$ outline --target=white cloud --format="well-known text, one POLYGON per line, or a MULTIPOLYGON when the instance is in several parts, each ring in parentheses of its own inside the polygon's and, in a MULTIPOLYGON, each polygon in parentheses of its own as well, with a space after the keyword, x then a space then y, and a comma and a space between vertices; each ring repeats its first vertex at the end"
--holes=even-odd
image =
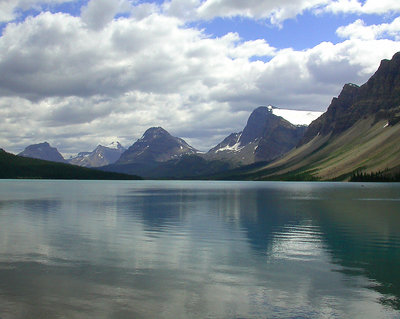
POLYGON ((285 19, 293 18, 307 10, 316 9, 329 3, 329 0, 250 0, 246 1, 236 0, 205 0, 207 1, 192 0, 187 2, 180 0, 172 0, 163 7, 168 14, 191 20, 197 20, 202 19, 209 20, 218 17, 230 17, 239 16, 257 19, 266 19, 275 24, 281 24, 285 19))
POLYGON ((19 16, 21 10, 24 11, 31 9, 34 9, 40 11, 44 5, 56 5, 61 3, 65 3, 74 1, 76 0, 0 0, 0 22, 5 22, 13 20, 19 16))
POLYGON ((162 7, 164 12, 169 14, 169 15, 185 19, 190 20, 194 19, 197 15, 197 10, 201 4, 201 0, 170 0, 172 1, 167 1, 162 4, 162 7))
MULTIPOLYGON (((219 38, 210 38, 204 31, 188 27, 178 18, 164 15, 153 5, 142 4, 133 8, 129 17, 99 19, 100 23, 88 28, 87 19, 63 14, 43 13, 20 22, 7 24, 0 38, 0 146, 17 153, 29 144, 46 140, 67 154, 92 149, 101 141, 116 136, 126 146, 130 146, 149 126, 162 126, 173 134, 185 138, 197 148, 205 150, 217 144, 225 136, 244 127, 249 114, 256 106, 272 104, 278 107, 320 111, 327 107, 332 97, 340 92, 341 87, 347 82, 362 84, 377 68, 381 59, 391 57, 400 47, 399 41, 383 39, 351 38, 336 44, 326 42, 306 50, 276 49, 263 40, 244 41, 234 32, 219 38), (268 62, 254 61, 256 56, 268 57, 268 62)), ((122 9, 114 9, 113 16, 122 9)))
POLYGON ((197 0, 186 1, 182 0, 172 0, 163 6, 165 12, 170 15, 179 17, 188 20, 211 20, 217 17, 245 17, 258 20, 266 20, 275 25, 281 25, 285 20, 294 18, 302 14, 307 11, 317 14, 328 12, 336 14, 342 13, 363 14, 376 14, 380 15, 391 14, 400 12, 400 1, 396 0, 369 0, 365 1, 355 0, 250 0, 246 1, 238 0, 207 0, 203 1, 197 0))
POLYGON ((97 30, 101 29, 105 26, 110 22, 111 22, 117 13, 127 12, 131 10, 131 6, 127 0, 90 0, 86 7, 82 8, 81 16, 83 21, 92 29, 97 30))
POLYGON ((359 19, 353 23, 346 26, 339 27, 336 32, 340 37, 345 38, 357 39, 368 40, 373 40, 381 38, 386 38, 390 37, 397 41, 400 41, 400 17, 398 17, 390 23, 385 23, 378 25, 373 25, 367 26, 363 20, 359 19))
POLYGON ((341 13, 346 13, 369 14, 379 14, 396 13, 400 12, 400 2, 397 0, 367 0, 363 2, 356 0, 338 0, 336 1, 332 1, 323 9, 326 11, 331 12, 336 14, 341 13))

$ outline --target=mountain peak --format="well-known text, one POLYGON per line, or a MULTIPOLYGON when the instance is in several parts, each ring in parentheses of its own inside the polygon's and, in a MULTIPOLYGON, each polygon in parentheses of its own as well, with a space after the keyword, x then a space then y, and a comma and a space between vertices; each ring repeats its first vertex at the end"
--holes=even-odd
POLYGON ((105 146, 106 148, 118 150, 123 149, 123 147, 118 141, 114 141, 110 143, 105 146))
POLYGON ((60 154, 56 148, 49 146, 51 145, 47 142, 42 142, 44 143, 33 144, 26 147, 24 151, 18 154, 20 156, 33 158, 57 162, 65 162, 65 160, 61 154, 60 154))
POLYGON ((269 161, 274 159, 291 149, 297 144, 305 130, 305 127, 300 127, 296 126, 279 116, 273 114, 273 110, 278 108, 271 105, 267 106, 261 106, 254 109, 250 116, 244 129, 241 133, 233 133, 226 138, 220 143, 209 151, 207 157, 214 159, 229 159, 237 162, 241 164, 250 164, 256 161, 269 161))
POLYGON ((272 123, 279 120, 286 121, 279 117, 273 114, 273 107, 271 106, 265 107, 267 106, 260 106, 255 109, 251 114, 248 119, 247 124, 243 131, 240 141, 241 145, 247 144, 261 138, 265 133, 266 129, 270 127, 272 123))
POLYGON ((99 145, 91 152, 80 152, 76 157, 71 157, 68 161, 70 164, 87 167, 99 167, 115 163, 119 159, 121 154, 126 150, 119 142, 115 141, 105 146, 99 145))
POLYGON ((260 106, 253 110, 250 116, 250 118, 253 114, 253 116, 262 115, 266 115, 271 114, 274 107, 271 105, 267 105, 269 106, 260 106))
POLYGON ((161 127, 152 127, 148 129, 147 129, 143 135, 141 139, 153 139, 157 138, 161 136, 170 136, 170 135, 166 130, 161 127))
POLYGON ((197 153, 196 149, 189 145, 182 139, 173 136, 161 127, 152 127, 147 129, 141 138, 136 141, 120 158, 117 163, 137 163, 160 162, 167 161, 185 154, 193 154, 197 153))

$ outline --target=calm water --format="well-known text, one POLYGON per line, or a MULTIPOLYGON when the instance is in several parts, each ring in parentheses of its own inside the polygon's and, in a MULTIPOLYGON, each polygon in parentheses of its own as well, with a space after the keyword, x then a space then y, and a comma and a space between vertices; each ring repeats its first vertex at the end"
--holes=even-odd
POLYGON ((0 182, 0 318, 266 318, 400 318, 400 185, 387 184, 212 182, 130 181, 126 182, 62 181, 4 181, 0 182))

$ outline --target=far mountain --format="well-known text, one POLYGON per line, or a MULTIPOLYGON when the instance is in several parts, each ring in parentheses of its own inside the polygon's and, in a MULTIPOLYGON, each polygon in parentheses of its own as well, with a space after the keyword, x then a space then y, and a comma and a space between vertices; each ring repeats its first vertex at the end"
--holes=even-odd
POLYGON ((57 148, 51 147, 49 143, 47 142, 42 142, 44 143, 34 144, 27 147, 26 147, 24 151, 18 154, 20 156, 33 158, 50 161, 56 162, 60 162, 64 163, 66 162, 62 155, 58 152, 57 148))
POLYGON ((225 160, 236 164, 236 166, 251 164, 256 162, 265 161, 271 161, 279 157, 295 147, 302 137, 306 129, 306 126, 296 126, 279 116, 274 115, 272 106, 262 106, 255 109, 251 114, 243 131, 238 133, 233 133, 224 139, 222 142, 205 154, 205 158, 216 160, 225 160))
POLYGON ((170 135, 167 131, 160 127, 152 127, 145 131, 142 137, 136 141, 133 145, 129 147, 127 151, 122 154, 120 158, 115 165, 140 163, 159 162, 165 162, 172 159, 177 158, 183 155, 194 154, 198 152, 195 148, 186 143, 183 139, 170 135))
POLYGON ((5 179, 14 179, 18 178, 31 179, 67 179, 112 180, 131 180, 140 179, 140 177, 136 176, 106 172, 98 170, 66 164, 66 163, 53 162, 32 158, 23 157, 8 153, 1 149, 0 150, 0 178, 5 179))
POLYGON ((161 166, 170 161, 175 161, 184 156, 189 156, 197 154, 198 152, 195 148, 191 146, 182 139, 173 136, 164 129, 160 127, 152 127, 145 131, 142 137, 136 141, 133 145, 128 148, 115 163, 101 168, 108 171, 120 172, 139 175, 145 177, 162 177, 159 175, 170 174, 170 169, 158 168, 161 166), (164 173, 156 173, 156 171, 162 172, 164 173))
POLYGON ((253 111, 249 118, 246 126, 242 132, 231 134, 215 147, 205 154, 200 153, 182 139, 172 136, 166 131, 160 127, 154 127, 147 130, 142 137, 133 144, 120 158, 115 164, 101 168, 110 171, 136 174, 148 178, 195 178, 200 176, 204 177, 243 165, 274 160, 288 151, 296 145, 302 137, 305 130, 305 126, 296 126, 281 117, 274 115, 271 107, 259 107, 253 111))
POLYGON ((91 152, 81 152, 76 156, 68 159, 68 163, 81 166, 88 167, 98 167, 107 165, 115 163, 120 157, 122 153, 127 150, 118 142, 114 142, 106 146, 99 145, 91 152))

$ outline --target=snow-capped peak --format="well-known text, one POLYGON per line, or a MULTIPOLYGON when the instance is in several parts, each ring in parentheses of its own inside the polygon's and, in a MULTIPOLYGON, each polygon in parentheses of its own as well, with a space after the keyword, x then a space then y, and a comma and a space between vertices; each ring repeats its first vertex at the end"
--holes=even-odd
POLYGON ((114 141, 110 143, 105 147, 112 149, 117 149, 118 151, 118 149, 122 148, 121 144, 117 141, 114 141))

